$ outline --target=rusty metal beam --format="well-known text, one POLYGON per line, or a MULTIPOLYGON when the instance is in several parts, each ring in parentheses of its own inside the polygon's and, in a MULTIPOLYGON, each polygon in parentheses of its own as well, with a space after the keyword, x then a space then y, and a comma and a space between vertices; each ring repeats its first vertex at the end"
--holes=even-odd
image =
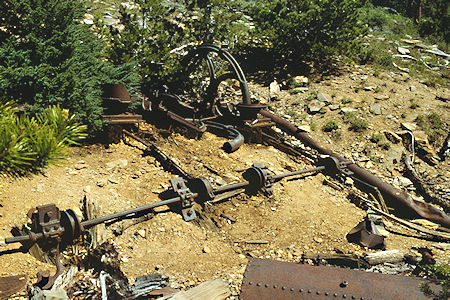
MULTIPOLYGON (((356 164, 350 164, 346 167, 354 173, 355 177, 369 184, 378 188, 383 195, 383 197, 396 200, 401 203, 404 207, 408 208, 422 217, 439 223, 447 227, 450 227, 450 217, 440 210, 427 203, 415 200, 407 193, 381 180, 376 176, 356 164)), ((265 117, 269 118, 288 134, 292 135, 298 139, 304 144, 316 150, 320 153, 325 155, 329 155, 343 162, 348 160, 343 157, 335 153, 310 137, 308 133, 300 129, 292 123, 280 117, 275 115, 267 110, 261 110, 259 113, 265 117)))
MULTIPOLYGON (((245 271, 241 289, 240 300, 264 300, 275 299, 279 300, 296 299, 381 299, 387 300, 408 299, 430 299, 421 292, 419 286, 423 279, 403 276, 381 274, 328 266, 317 266, 251 258, 245 271)), ((437 285, 429 284, 434 291, 439 290, 437 285)))

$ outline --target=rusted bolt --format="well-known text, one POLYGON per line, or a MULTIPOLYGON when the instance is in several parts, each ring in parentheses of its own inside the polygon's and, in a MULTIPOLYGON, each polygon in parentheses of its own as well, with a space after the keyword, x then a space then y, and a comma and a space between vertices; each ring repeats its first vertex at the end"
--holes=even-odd
POLYGON ((300 293, 304 291, 304 289, 299 289, 299 291, 300 293))
POLYGON ((249 285, 252 285, 252 282, 250 280, 249 285))
POLYGON ((348 281, 344 280, 343 280, 340 285, 340 287, 344 288, 348 286, 348 281))
POLYGON ((282 286, 282 290, 285 290, 287 288, 284 286, 282 286))
POLYGON ((261 287, 261 283, 257 283, 258 288, 260 285, 261 287))
POLYGON ((294 291, 294 288, 290 288, 290 291, 294 291))
POLYGON ((308 293, 311 293, 312 291, 310 289, 306 292, 308 293))
POLYGON ((322 293, 319 291, 317 291, 316 294, 319 295, 322 293))
POLYGON ((277 287, 277 285, 273 285, 273 288, 276 289, 277 287))

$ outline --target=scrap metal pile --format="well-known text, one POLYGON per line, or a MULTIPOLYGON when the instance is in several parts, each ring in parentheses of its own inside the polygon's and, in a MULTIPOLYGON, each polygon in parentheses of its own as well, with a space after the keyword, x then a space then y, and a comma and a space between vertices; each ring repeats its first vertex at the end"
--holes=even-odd
MULTIPOLYGON (((382 204, 369 200, 368 205, 381 214, 395 218, 385 209, 386 205, 413 216, 420 216, 450 228, 450 217, 437 208, 427 203, 415 200, 405 192, 383 181, 357 164, 335 153, 321 145, 292 123, 273 114, 266 105, 251 99, 248 85, 241 67, 228 51, 213 45, 202 45, 193 48, 184 59, 186 78, 202 79, 201 85, 191 98, 184 95, 173 94, 168 91, 154 91, 152 97, 142 100, 143 115, 127 114, 123 109, 111 110, 111 114, 103 118, 113 126, 120 126, 120 133, 138 141, 146 147, 146 153, 155 156, 165 168, 179 176, 170 180, 170 189, 160 194, 162 201, 145 205, 124 211, 92 219, 80 220, 73 210, 62 211, 53 204, 39 206, 28 213, 32 225, 14 233, 15 237, 6 238, 5 243, 21 243, 25 249, 29 249, 35 244, 45 251, 53 254, 56 258, 57 271, 55 275, 42 276, 37 285, 44 289, 50 288, 56 279, 63 271, 61 251, 78 240, 83 233, 98 224, 145 215, 152 212, 156 207, 167 206, 172 210, 180 213, 185 221, 192 221, 198 216, 194 208, 194 203, 202 204, 222 201, 241 193, 254 194, 259 192, 270 193, 272 185, 284 178, 321 172, 326 175, 338 180, 348 177, 352 178, 358 188, 368 195, 373 194, 382 204), (139 122, 143 119, 154 119, 153 114, 162 114, 170 121, 194 131, 198 137, 207 130, 231 139, 223 145, 223 151, 230 152, 238 150, 245 140, 272 144, 294 156, 298 156, 315 164, 313 168, 280 174, 276 174, 262 164, 255 164, 242 173, 244 180, 240 182, 216 187, 205 177, 195 177, 180 166, 138 130, 134 133, 127 127, 139 122), (274 126, 298 139, 305 147, 298 147, 287 142, 283 135, 274 130, 274 126), (227 97, 223 91, 229 86, 240 91, 240 98, 227 97), (221 60, 228 67, 217 70, 215 59, 221 60), (204 74, 197 74, 204 69, 204 74)), ((112 91, 108 93, 107 99, 125 99, 127 104, 133 100, 122 86, 112 86, 112 91)), ((249 289, 264 290, 264 280, 251 282, 247 279, 243 286, 244 294, 260 293, 249 289)), ((415 229, 440 239, 450 239, 450 234, 443 231, 430 231, 416 225, 415 229)), ((294 292, 293 287, 287 287, 282 289, 286 293, 294 292)), ((272 294, 276 290, 274 286, 268 289, 272 294)), ((263 299, 252 297, 248 297, 244 299, 263 299)), ((317 289, 316 299, 320 295, 317 289)), ((306 294, 310 291, 305 287, 306 294)))

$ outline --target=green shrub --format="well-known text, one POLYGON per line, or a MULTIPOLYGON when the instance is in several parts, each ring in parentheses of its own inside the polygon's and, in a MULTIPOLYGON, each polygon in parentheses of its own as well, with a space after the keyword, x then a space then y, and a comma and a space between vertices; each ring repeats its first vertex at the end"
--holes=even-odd
POLYGON ((68 111, 60 108, 59 106, 52 106, 46 109, 35 117, 30 117, 24 114, 17 115, 12 102, 0 102, 0 173, 12 175, 21 175, 31 172, 36 171, 49 164, 64 158, 67 146, 76 144, 82 139, 86 137, 86 126, 78 124, 75 120, 73 115, 69 115, 68 111))
POLYGON ((428 135, 429 141, 432 144, 438 144, 443 141, 445 134, 444 127, 448 126, 442 121, 439 115, 434 112, 427 116, 418 115, 415 120, 416 124, 428 135))
POLYGON ((361 132, 365 131, 368 127, 368 125, 369 125, 367 121, 363 119, 358 117, 355 113, 349 112, 350 113, 345 113, 344 117, 344 121, 349 124, 350 124, 350 130, 356 131, 357 132, 361 132))
POLYGON ((195 1, 191 0, 175 0, 170 2, 155 0, 136 0, 136 8, 130 9, 120 6, 120 22, 125 27, 121 30, 112 28, 109 34, 109 41, 110 47, 108 53, 111 60, 116 64, 131 63, 138 65, 138 69, 144 89, 144 93, 149 93, 149 89, 161 89, 163 85, 167 85, 173 90, 183 90, 188 84, 185 77, 179 78, 183 73, 183 68, 180 63, 181 54, 185 53, 189 45, 197 45, 203 43, 225 44, 232 48, 245 33, 248 28, 244 23, 242 14, 238 9, 240 2, 235 0, 225 2, 218 0, 195 1))
POLYGON ((339 124, 338 122, 334 120, 330 120, 323 126, 322 130, 325 132, 329 132, 334 131, 338 129, 339 129, 339 124))
POLYGON ((383 140, 383 135, 381 134, 373 134, 371 138, 370 137, 370 141, 377 144, 383 140))
POLYGON ((362 23, 358 22, 359 10, 364 4, 365 0, 315 0, 311 1, 305 0, 264 0, 255 2, 250 11, 256 27, 251 40, 256 44, 268 47, 278 54, 298 58, 311 58, 316 59, 328 54, 357 47, 357 38, 365 32, 365 28, 362 23))
POLYGON ((0 99, 13 99, 21 104, 25 104, 29 113, 41 113, 46 106, 58 104, 74 113, 77 120, 89 125, 91 130, 95 131, 101 128, 101 83, 123 82, 127 84, 131 82, 131 66, 114 67, 105 60, 103 56, 104 43, 82 21, 85 11, 80 1, 65 0, 53 1, 13 0, 5 0, 0 2, 0 13, 2 20, 2 28, 0 32, 0 99))
POLYGON ((450 295, 450 264, 436 264, 434 265, 419 265, 417 275, 422 277, 426 276, 426 277, 439 282, 441 286, 441 290, 438 292, 433 291, 427 283, 422 283, 420 287, 422 291, 427 296, 434 299, 449 299, 450 295))

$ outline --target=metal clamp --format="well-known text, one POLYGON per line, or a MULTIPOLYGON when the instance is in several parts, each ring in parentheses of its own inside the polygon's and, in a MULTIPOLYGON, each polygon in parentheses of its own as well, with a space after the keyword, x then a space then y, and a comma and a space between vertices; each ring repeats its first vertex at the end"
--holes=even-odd
POLYGON ((193 206, 195 195, 191 191, 186 185, 184 179, 180 177, 170 179, 170 183, 174 192, 181 198, 181 210, 184 221, 191 221, 196 219, 196 215, 195 211, 192 206, 193 206))

